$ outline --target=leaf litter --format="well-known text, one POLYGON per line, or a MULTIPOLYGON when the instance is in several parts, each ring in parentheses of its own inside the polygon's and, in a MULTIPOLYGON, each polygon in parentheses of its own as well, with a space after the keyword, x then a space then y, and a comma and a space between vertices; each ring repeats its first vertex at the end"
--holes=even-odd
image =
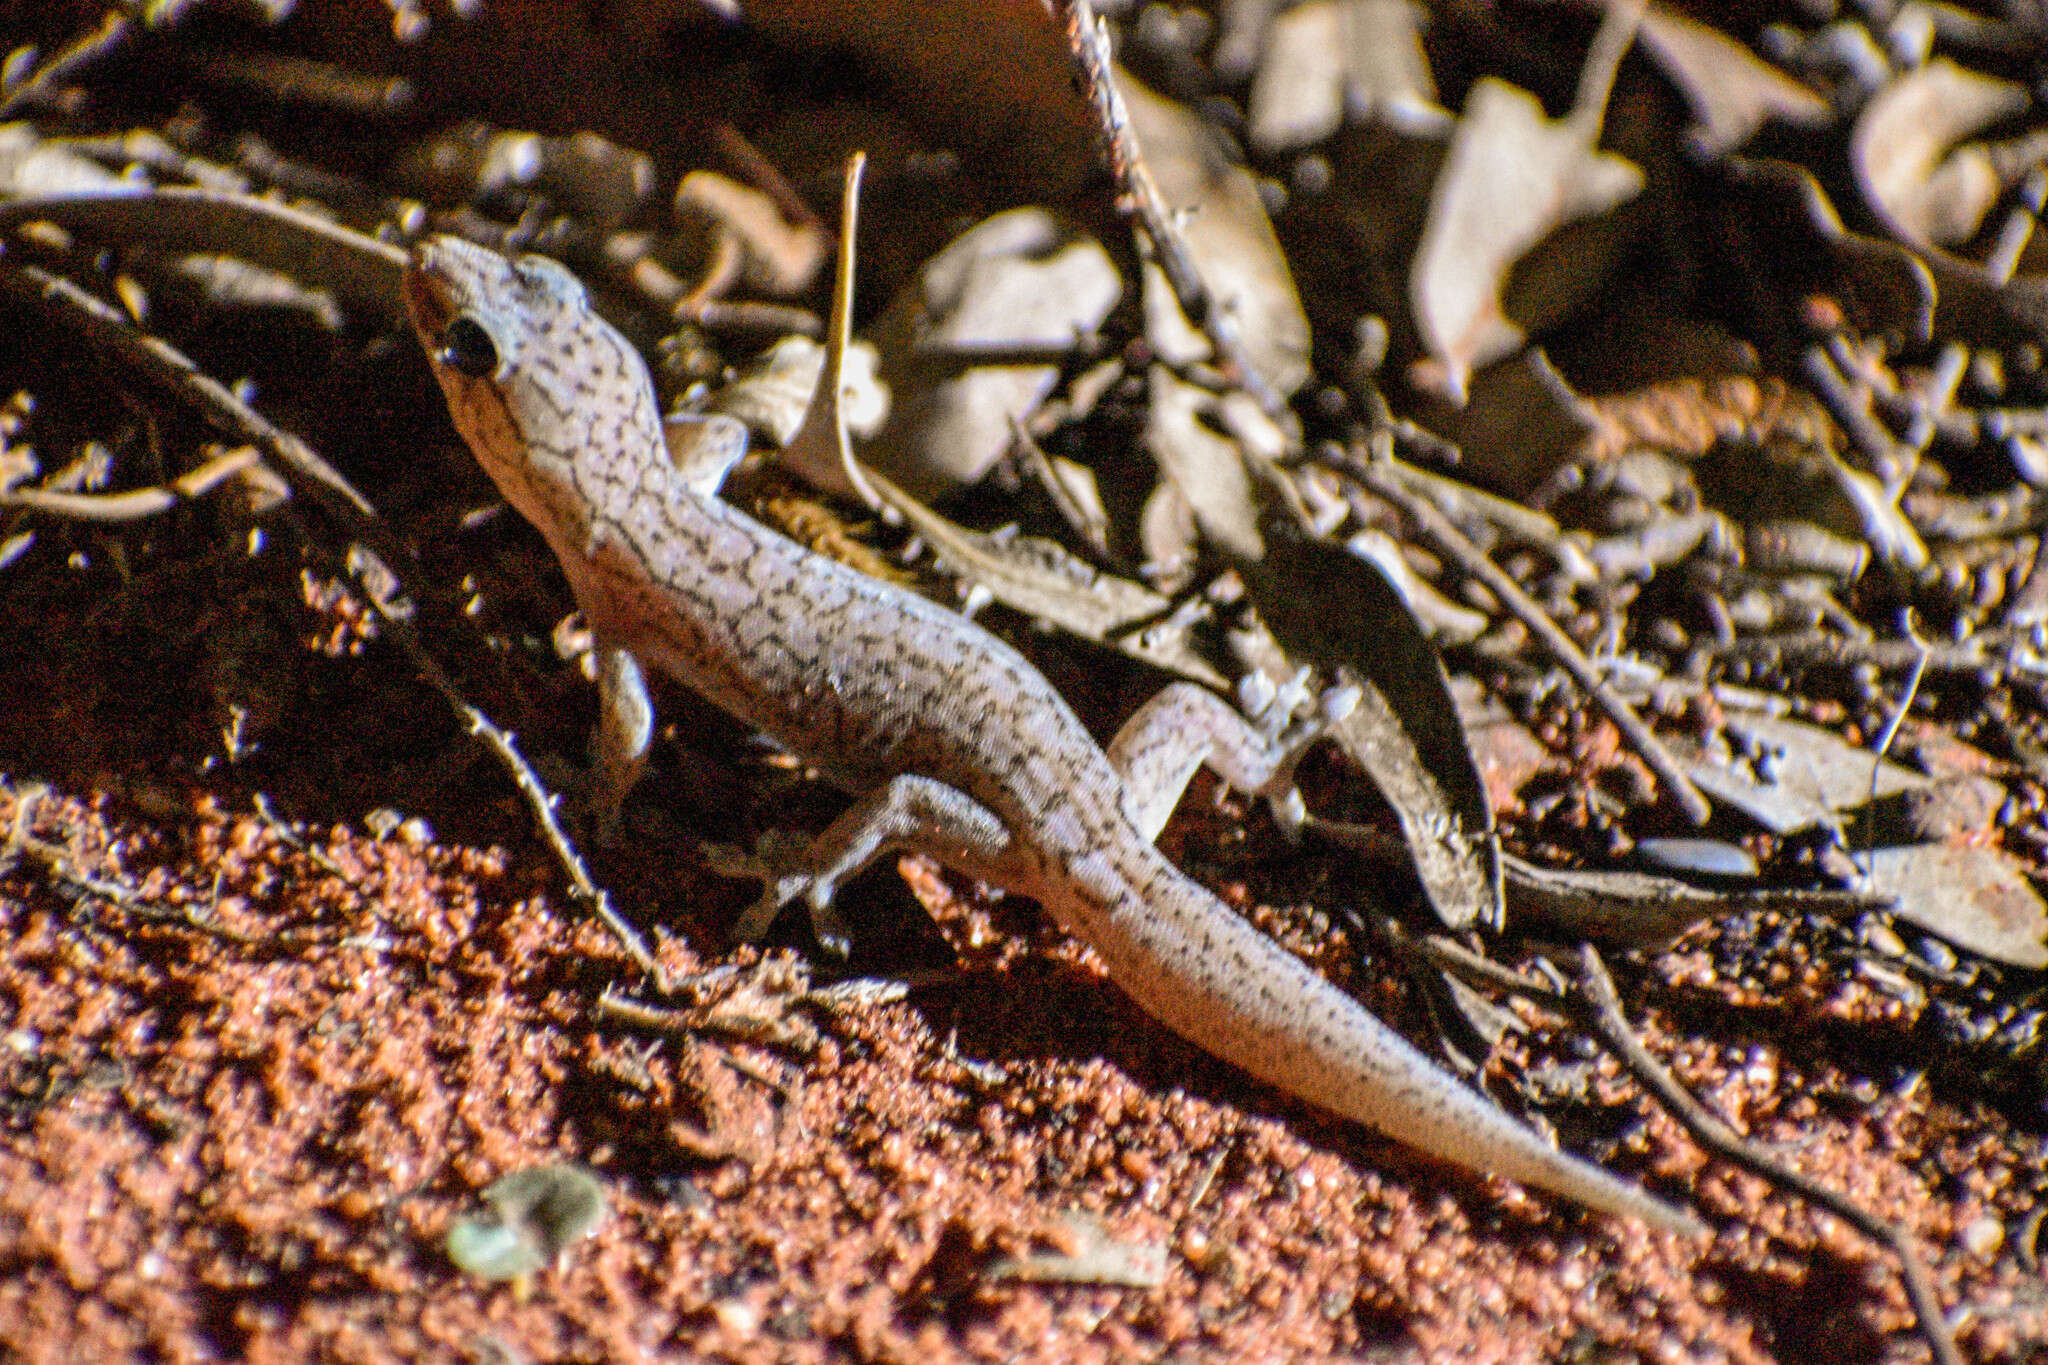
MULTIPOLYGON (((934 943, 864 924, 855 951, 916 983, 908 1000, 831 1010, 800 1089, 746 1054, 817 1030, 741 1033, 727 1064, 689 1053, 667 1017, 585 1019, 609 945, 553 917, 546 876, 485 871, 486 918, 453 852, 439 905, 370 896, 421 874, 365 811, 423 808, 446 839, 516 839, 515 809, 388 663, 374 613, 401 602, 563 786, 581 764, 580 681, 552 649, 567 599, 447 446, 388 327, 399 244, 429 226, 568 260, 642 343, 678 413, 736 416, 766 449, 799 440, 818 372, 831 166, 857 141, 881 168, 860 235, 880 365, 836 374, 833 400, 887 475, 883 526, 792 495, 770 454, 745 459, 734 492, 931 589, 1215 686, 1314 664, 1372 694, 1306 776, 1318 837, 1295 849, 1230 807, 1182 814, 1173 852, 1290 944, 1411 1025, 1417 1000, 1353 960, 1405 954, 1383 915, 1487 928, 1503 957, 1534 936, 1632 945, 1635 1026, 1695 1086, 1911 1231, 1971 1358, 2025 1359, 2048 1335, 2021 1273, 2038 1230, 2044 780, 2043 317, 2032 223, 2044 183, 2027 20, 1931 5, 1819 17, 1803 8, 1723 26, 1652 6, 1468 8, 1357 0, 1114 13, 1121 131, 1074 96, 1064 34, 1034 6, 705 7, 629 4, 593 26, 513 0, 475 10, 312 0, 277 7, 288 57, 163 13, 146 41, 80 3, 11 18, 2 277, 17 322, 0 515, 10 674, 0 764, 119 806, 117 818, 22 795, 5 868, 8 1217, 25 1274, 0 1309, 83 1349, 189 1341, 191 1269, 235 1290, 242 1345, 333 1340, 327 1302, 405 1280, 418 1248, 491 1173, 572 1155, 603 1170, 621 1216, 535 1297, 463 1300, 455 1335, 389 1298, 388 1350, 412 1358, 498 1339, 758 1357, 809 1341, 960 1356, 1172 1347, 1211 1359, 1344 1354, 1388 1346, 1533 1359, 1586 1339, 1647 1350, 1621 1305, 1645 1293, 1681 1354, 1753 1360, 1876 1356, 1929 1318, 1921 1288, 1866 1275, 1814 1316, 1813 1276, 1869 1253, 1642 1127, 1607 1072, 1556 1062, 1459 977, 1420 993, 1473 1023, 1495 1089, 1544 1095, 1575 1147, 1654 1166, 1779 1251, 1723 1243, 1752 1286, 1581 1245, 1562 1266, 1606 1287, 1587 1300, 1410 1194, 1440 1179, 1285 1110, 1132 1023, 1069 943, 909 861, 902 873, 948 935, 938 976, 902 968, 934 943), (264 1065, 300 1161, 284 1186, 183 1023, 196 1018, 264 1065), (216 1132, 199 1170, 257 1192, 186 1209, 118 1202, 92 1237, 67 1214, 94 1184, 180 1181, 171 1144, 216 1132), (954 243, 1029 220, 1017 258, 984 257, 896 340, 954 243), (1127 1291, 1030 1288, 977 1272, 1032 1262, 1048 1239, 1127 1291), (284 831, 350 876, 317 913, 292 906, 284 831), (1111 1209, 1143 1272, 1090 1262, 1101 1222, 1058 1227, 1078 1207, 1111 1209), (1445 1265, 1511 1288, 1482 1345, 1445 1265), (1950 799, 1928 733, 1975 745, 1974 788, 1950 799), (319 557, 334 528, 381 583, 352 590, 319 557), (1477 759, 1450 698, 1476 683, 1493 699, 1477 759), (123 407, 44 357, 85 353, 121 381, 123 407), (220 816, 259 795, 337 832, 220 816), (809 50, 849 62, 814 94, 783 57, 809 50), (1072 1293, 1107 1295, 1087 1331, 1043 1322, 1072 1293), (115 1100, 142 1142, 81 1146, 115 1100), (326 924, 371 965, 321 977, 326 924), (163 850, 260 854, 210 877, 163 850), (1086 279, 1031 272, 1083 244, 1086 279), (650 51, 704 55, 650 81, 650 51), (438 995, 458 961, 472 1004, 438 995)), ((824 815, 800 772, 692 722, 604 872, 675 971, 736 909, 686 867, 691 842, 824 815)), ((1034 653, 1105 727, 1147 679, 1052 639, 1034 653)))

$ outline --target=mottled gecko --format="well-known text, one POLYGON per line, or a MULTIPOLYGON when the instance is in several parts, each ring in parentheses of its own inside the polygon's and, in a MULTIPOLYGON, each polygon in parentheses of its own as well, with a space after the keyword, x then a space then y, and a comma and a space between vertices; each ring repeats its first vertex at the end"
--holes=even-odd
POLYGON ((713 441, 672 456, 643 358, 592 309, 569 271, 541 257, 509 258, 445 236, 420 245, 405 279, 406 305, 462 435, 507 499, 550 543, 599 646, 604 701, 599 765, 615 795, 624 788, 652 733, 640 670, 651 667, 680 681, 858 794, 852 806, 770 884, 745 928, 760 931, 776 908, 800 897, 820 911, 838 886, 888 850, 909 850, 1036 901, 1099 954, 1113 979, 1143 1010, 1204 1049, 1265 1082, 1456 1165, 1521 1181, 1606 1213, 1696 1234, 1696 1220, 1590 1163, 1559 1151, 1454 1078, 1169 862, 1153 843, 1196 768, 1205 764, 1243 792, 1267 793, 1284 784, 1310 724, 1284 736, 1258 731, 1216 693, 1182 682, 1144 705, 1103 750, 1059 694, 1016 650, 963 616, 799 546, 715 497, 738 448, 713 441))

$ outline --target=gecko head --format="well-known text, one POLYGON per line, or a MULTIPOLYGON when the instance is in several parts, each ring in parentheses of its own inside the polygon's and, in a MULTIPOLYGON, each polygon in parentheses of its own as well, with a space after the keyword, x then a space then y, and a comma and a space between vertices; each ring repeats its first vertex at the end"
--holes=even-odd
POLYGON ((462 435, 506 495, 531 517, 533 484, 550 476, 540 457, 553 453, 560 468, 641 442, 640 449, 662 449, 661 427, 651 382, 636 350, 592 309, 583 287, 564 266, 541 256, 510 257, 454 237, 436 236, 417 245, 404 280, 405 307, 462 435))

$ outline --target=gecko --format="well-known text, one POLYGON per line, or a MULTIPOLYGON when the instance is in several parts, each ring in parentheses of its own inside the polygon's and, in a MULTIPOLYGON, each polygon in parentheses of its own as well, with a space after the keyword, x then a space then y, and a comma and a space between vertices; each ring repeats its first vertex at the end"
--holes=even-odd
POLYGON ((710 440, 670 448, 652 381, 640 353, 596 312, 574 274, 545 256, 508 257, 457 238, 437 235, 416 246, 403 283, 406 308, 461 436, 502 494, 551 546, 599 649, 599 785, 619 797, 652 739, 644 671, 661 672, 773 739, 855 797, 848 809, 776 871, 741 925, 742 935, 761 933, 777 910, 800 899, 822 914, 837 887, 887 852, 909 851, 1040 904, 1063 929, 1093 946, 1114 982, 1147 1014, 1209 1053, 1265 1083, 1460 1168, 1510 1178, 1605 1214, 1697 1236, 1706 1230, 1694 1217, 1589 1162, 1559 1150, 1457 1079, 1168 860, 1154 842, 1198 767, 1208 766, 1236 790, 1268 796, 1291 784, 1292 761, 1319 730, 1315 722, 1260 730, 1220 695, 1187 681, 1166 686, 1101 747, 1055 688, 1016 649, 960 613, 798 545, 716 496, 745 442, 710 440))

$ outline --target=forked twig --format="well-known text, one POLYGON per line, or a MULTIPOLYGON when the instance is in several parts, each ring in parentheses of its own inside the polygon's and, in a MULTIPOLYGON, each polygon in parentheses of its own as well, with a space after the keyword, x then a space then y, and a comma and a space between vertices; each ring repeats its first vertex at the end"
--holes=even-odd
POLYGON ((1580 979, 1584 997, 1582 1013, 1606 1042, 1702 1146, 1725 1160, 1837 1216, 1891 1252, 1899 1262, 1903 1284, 1916 1315, 1921 1335, 1939 1365, 1962 1365, 1962 1359, 1920 1253, 1905 1232, 1816 1181, 1777 1162, 1735 1132, 1692 1096, 1641 1042, 1627 1022, 1617 990, 1597 949, 1589 943, 1580 945, 1580 979))
POLYGON ((1577 994, 1557 990, 1482 956, 1441 935, 1416 938, 1389 920, 1384 927, 1391 944, 1477 986, 1516 993, 1549 1009, 1567 1013, 1590 1028, 1705 1150, 1835 1215, 1894 1254, 1922 1336, 1938 1365, 1962 1365, 1962 1359, 1918 1248, 1904 1231, 1867 1211, 1844 1196, 1779 1163, 1729 1127, 1695 1098, 1645 1046, 1627 1021, 1617 989, 1596 946, 1582 942, 1577 994))
POLYGON ((1107 25, 1095 14, 1090 0, 1069 0, 1065 7, 1065 24, 1069 49, 1086 96, 1095 115, 1104 157, 1120 189, 1119 208, 1137 217, 1151 243, 1155 257, 1184 314, 1210 338, 1229 373, 1229 380, 1247 393, 1268 413, 1278 412, 1285 404, 1250 362, 1233 323, 1203 280, 1161 190, 1145 163, 1121 95, 1116 88, 1107 25))
POLYGON ((1617 695, 1578 645, 1520 585, 1456 527, 1431 501, 1414 493, 1380 461, 1364 458, 1347 461, 1347 467, 1369 490, 1400 508, 1439 551, 1494 593, 1603 710, 1695 824, 1707 823, 1712 807, 1675 758, 1624 699, 1617 695))

